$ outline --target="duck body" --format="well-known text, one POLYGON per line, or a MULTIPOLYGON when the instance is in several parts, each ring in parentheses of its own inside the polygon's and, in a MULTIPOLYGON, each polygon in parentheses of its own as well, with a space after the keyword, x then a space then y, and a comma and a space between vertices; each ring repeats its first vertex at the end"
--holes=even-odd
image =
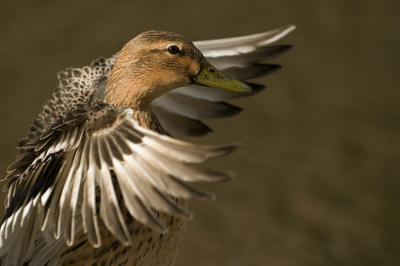
MULTIPOLYGON (((164 213, 156 212, 160 223, 166 226, 167 233, 161 233, 154 230, 133 218, 123 201, 123 196, 119 187, 117 179, 113 173, 112 178, 116 196, 121 210, 122 215, 132 240, 131 244, 126 246, 120 243, 101 221, 99 225, 100 236, 102 240, 102 245, 96 249, 88 240, 85 233, 81 232, 72 246, 65 245, 58 252, 57 256, 62 260, 65 265, 89 266, 93 265, 133 265, 137 266, 158 265, 174 265, 178 252, 179 245, 184 233, 186 221, 164 213)), ((156 116, 150 106, 132 106, 136 109, 133 114, 132 118, 136 120, 141 127, 148 129, 160 134, 165 135, 169 134, 164 129, 156 116)), ((173 199, 179 208, 186 211, 188 210, 188 200, 182 199, 173 199)), ((93 101, 89 98, 85 98, 84 104, 89 104, 93 101)), ((126 103, 117 103, 120 105, 130 105, 130 101, 126 103)), ((100 197, 100 193, 98 190, 95 196, 100 197)), ((95 92, 89 92, 89 94, 95 95, 95 92)))
MULTIPOLYGON (((168 135, 151 108, 151 102, 157 97, 174 88, 186 85, 185 79, 189 76, 195 76, 199 71, 200 67, 198 63, 202 58, 202 54, 188 41, 182 36, 174 33, 166 32, 150 31, 142 34, 129 42, 119 53, 119 57, 113 65, 104 101, 119 106, 128 106, 134 110, 133 117, 142 127, 163 135, 168 135), (184 64, 169 60, 171 55, 162 51, 170 45, 175 45, 182 50, 186 45, 192 49, 186 49, 187 53, 183 56, 184 64), (156 79, 149 80, 143 76, 156 76, 156 79), (177 73, 176 69, 180 69, 181 78, 177 73), (131 69, 133 73, 127 73, 126 69, 131 69), (119 93, 124 90, 129 92, 119 93)), ((118 186, 117 178, 113 175, 113 182, 116 194, 123 218, 133 242, 128 246, 121 245, 104 225, 100 225, 100 234, 104 244, 99 248, 94 248, 89 242, 85 240, 86 236, 84 232, 79 236, 81 240, 74 245, 60 250, 59 257, 64 260, 66 264, 77 265, 94 265, 100 261, 104 265, 135 265, 139 266, 152 265, 174 265, 178 249, 185 227, 185 220, 163 213, 156 213, 160 223, 166 226, 167 233, 157 232, 137 221, 132 217, 124 203, 122 193, 118 186)), ((188 201, 184 199, 173 199, 178 207, 186 212, 188 208, 188 201)), ((88 98, 84 104, 90 104, 88 98)))
POLYGON ((8 169, 7 184, 6 212, 0 227, 0 251, 1 265, 166 265, 174 265, 186 222, 193 217, 188 210, 188 199, 209 201, 215 198, 212 194, 197 190, 187 184, 194 182, 218 182, 230 179, 233 174, 201 170, 193 167, 192 163, 200 163, 210 157, 221 156, 231 152, 237 148, 236 144, 217 146, 203 146, 191 144, 171 138, 171 134, 203 135, 211 130, 199 120, 206 118, 229 116, 238 113, 239 109, 222 101, 237 95, 248 95, 253 90, 258 90, 263 86, 255 84, 248 85, 237 80, 265 75, 278 68, 273 65, 259 65, 258 61, 264 61, 287 50, 290 46, 279 46, 255 56, 271 42, 283 37, 295 27, 282 28, 259 35, 197 43, 202 52, 182 36, 174 33, 155 31, 146 32, 131 40, 119 53, 108 59, 100 58, 87 67, 68 69, 58 74, 59 85, 31 127, 29 136, 18 143, 20 153, 8 169), (235 80, 222 74, 206 60, 207 54, 210 61, 221 65, 235 80), (246 53, 236 52, 244 47, 248 48, 246 53))
MULTIPOLYGON (((121 244, 107 229, 104 225, 100 225, 100 232, 102 240, 102 245, 98 248, 94 248, 87 240, 87 236, 82 232, 77 238, 74 245, 61 248, 57 255, 64 263, 64 265, 90 266, 99 265, 105 265, 109 266, 116 265, 133 265, 137 266, 158 265, 174 265, 177 257, 180 242, 181 242, 185 228, 186 221, 163 213, 159 213, 158 217, 162 223, 166 225, 168 232, 164 234, 153 230, 132 218, 129 212, 126 208, 123 203, 121 192, 116 189, 116 195, 118 196, 123 216, 133 242, 127 246, 121 244)), ((176 203, 181 209, 187 209, 188 201, 180 198, 176 203)))

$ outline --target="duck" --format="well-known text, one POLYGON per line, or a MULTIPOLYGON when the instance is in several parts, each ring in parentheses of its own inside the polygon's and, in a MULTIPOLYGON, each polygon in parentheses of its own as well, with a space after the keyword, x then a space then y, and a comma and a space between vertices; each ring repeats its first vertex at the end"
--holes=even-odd
POLYGON ((270 74, 279 69, 279 65, 262 63, 285 53, 291 45, 268 45, 286 36, 295 26, 286 26, 267 32, 246 36, 206 41, 192 42, 179 34, 163 31, 148 31, 138 35, 126 44, 121 51, 108 58, 101 58, 82 68, 70 68, 58 74, 59 83, 51 98, 44 103, 42 111, 31 125, 29 135, 18 142, 19 154, 7 170, 5 189, 8 193, 5 202, 5 212, 0 229, 0 265, 103 265, 174 266, 186 222, 194 217, 188 209, 188 201, 194 199, 208 202, 215 199, 214 194, 194 188, 191 183, 228 181, 234 173, 205 170, 196 166, 209 158, 227 155, 238 148, 238 143, 210 146, 194 144, 177 139, 177 135, 202 136, 212 131, 202 120, 236 115, 241 109, 225 101, 230 99, 247 96, 261 91, 265 85, 242 81, 270 74))

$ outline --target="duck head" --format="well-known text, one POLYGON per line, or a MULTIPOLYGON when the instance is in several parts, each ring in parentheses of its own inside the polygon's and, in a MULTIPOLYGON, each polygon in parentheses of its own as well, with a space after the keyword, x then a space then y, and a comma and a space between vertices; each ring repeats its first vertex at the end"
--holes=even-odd
POLYGON ((243 82, 229 78, 214 67, 205 59, 203 55, 193 44, 181 35, 169 32, 159 31, 149 31, 141 34, 130 41, 124 46, 119 55, 113 68, 105 93, 105 101, 113 105, 132 107, 135 110, 142 110, 149 109, 151 103, 154 99, 175 88, 187 86, 193 84, 212 87, 233 93, 252 94, 251 88, 243 82))

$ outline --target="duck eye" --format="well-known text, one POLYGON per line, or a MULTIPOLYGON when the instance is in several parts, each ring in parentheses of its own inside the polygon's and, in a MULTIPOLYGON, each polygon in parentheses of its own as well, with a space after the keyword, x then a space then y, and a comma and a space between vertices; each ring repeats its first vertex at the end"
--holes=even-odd
POLYGON ((180 51, 178 46, 172 45, 168 47, 168 52, 171 54, 176 54, 180 51))

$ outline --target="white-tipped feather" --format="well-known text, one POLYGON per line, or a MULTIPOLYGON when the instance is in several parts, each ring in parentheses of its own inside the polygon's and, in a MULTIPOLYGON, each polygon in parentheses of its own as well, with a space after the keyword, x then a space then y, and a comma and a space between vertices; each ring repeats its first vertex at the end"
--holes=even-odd
POLYGON ((3 222, 2 226, 1 224, 0 233, 1 239, 4 239, 5 233, 5 228, 7 223, 5 222, 7 221, 3 222))
POLYGON ((143 144, 149 147, 153 150, 165 156, 178 161, 189 163, 199 163, 203 162, 210 157, 221 156, 226 154, 232 151, 237 148, 237 144, 233 144, 229 146, 223 147, 223 145, 221 149, 217 149, 220 147, 215 147, 207 149, 207 147, 195 145, 186 146, 179 142, 172 142, 168 137, 162 136, 162 138, 157 136, 147 136, 142 139, 143 144))
MULTIPOLYGON (((253 51, 257 48, 266 46, 282 38, 295 29, 295 26, 289 25, 277 29, 262 33, 252 35, 230 38, 214 40, 204 41, 197 41, 193 44, 201 51, 206 58, 213 58, 217 57, 230 56, 240 54, 245 54, 253 51)), ((215 67, 220 68, 217 64, 215 67)))
POLYGON ((58 140, 55 145, 54 151, 56 152, 61 150, 61 146, 65 137, 66 134, 64 133, 65 134, 61 134, 58 139, 58 140))
MULTIPOLYGON (((131 110, 127 111, 121 110, 125 118, 125 134, 130 134, 136 138, 141 139, 143 143, 134 143, 122 139, 123 134, 118 133, 118 127, 114 127, 117 132, 103 131, 81 141, 85 130, 84 124, 79 125, 69 131, 62 134, 51 146, 52 152, 57 152, 62 149, 73 148, 69 153, 55 179, 55 183, 42 194, 41 192, 8 219, 1 229, 3 244, 17 223, 26 228, 25 222, 29 220, 30 214, 34 211, 41 216, 33 220, 33 231, 42 229, 48 243, 53 241, 49 234, 54 229, 54 236, 59 244, 61 239, 69 245, 73 244, 77 230, 74 225, 79 203, 79 195, 83 193, 82 220, 84 232, 88 234, 89 241, 96 247, 100 246, 101 242, 96 212, 95 184, 99 183, 101 193, 100 216, 108 229, 124 244, 129 244, 131 240, 116 197, 110 170, 115 171, 121 192, 126 206, 133 217, 159 232, 166 233, 166 227, 162 225, 155 214, 154 210, 161 211, 185 219, 190 219, 192 215, 181 209, 170 199, 170 195, 187 199, 194 198, 206 200, 212 200, 213 196, 190 187, 185 182, 205 181, 209 182, 227 179, 230 175, 202 171, 191 167, 186 162, 201 162, 210 157, 223 155, 235 149, 235 145, 222 146, 218 147, 194 145, 152 132, 138 126, 137 122, 130 118, 131 110), (43 209, 45 205, 49 205, 47 212, 43 209), (36 209, 40 205, 40 214, 36 209), (99 163, 102 169, 96 168, 99 163), (59 237, 64 233, 64 238, 59 237)), ((32 256, 34 231, 28 238, 22 249, 27 251, 27 257, 32 256)), ((30 178, 36 178, 42 171, 42 164, 30 178)), ((39 261, 44 261, 48 254, 41 251, 44 255, 39 261)), ((52 153, 42 153, 44 158, 52 153)), ((3 255, 10 250, 2 249, 3 255)), ((20 234, 15 234, 15 239, 20 234)))
MULTIPOLYGON (((57 253, 63 245, 72 245, 76 234, 82 231, 87 234, 90 243, 97 249, 101 244, 98 216, 107 228, 123 245, 131 245, 131 238, 120 209, 120 200, 124 201, 125 206, 134 218, 162 234, 167 230, 155 213, 159 211, 183 219, 190 219, 192 215, 178 206, 171 196, 176 198, 210 200, 214 199, 213 195, 192 188, 186 183, 193 182, 216 182, 226 180, 233 176, 229 173, 210 172, 194 168, 190 163, 200 163, 211 157, 226 155, 236 149, 238 144, 219 146, 206 146, 190 144, 167 136, 163 136, 139 126, 137 121, 132 119, 133 109, 103 105, 92 98, 89 103, 74 106, 75 109, 67 110, 64 118, 33 132, 37 139, 30 138, 24 149, 22 159, 31 161, 14 164, 9 171, 19 171, 17 167, 26 167, 25 171, 9 187, 8 206, 13 196, 19 195, 24 202, 3 223, 0 229, 0 255, 3 265, 22 265, 25 260, 33 258, 29 265, 39 266, 48 265, 62 265, 63 260, 57 257, 57 253), (28 200, 14 191, 22 188, 35 188, 38 193, 28 200), (100 196, 100 216, 96 212, 96 196, 100 196), (38 188, 36 182, 46 183, 47 190, 38 188), (115 187, 120 187, 122 198, 117 198, 115 187), (48 178, 39 179, 43 173, 50 174, 48 178), (31 159, 29 153, 33 149, 35 158, 31 159), (101 188, 96 190, 96 183, 101 188)), ((271 49, 264 47, 281 38, 293 30, 295 26, 287 26, 269 32, 236 38, 199 42, 194 43, 215 66, 238 76, 252 78, 267 73, 267 69, 257 72, 254 64, 259 63, 257 55, 262 54, 260 58, 269 59, 280 52, 287 50, 288 46, 275 46, 271 49), (244 67, 243 72, 237 67, 244 67)), ((211 130, 198 120, 207 117, 217 117, 234 114, 238 110, 231 106, 218 103, 232 97, 224 92, 215 93, 212 89, 205 89, 206 95, 199 95, 196 88, 184 88, 168 94, 164 101, 169 98, 174 103, 186 102, 168 107, 161 97, 155 102, 161 101, 157 109, 171 114, 163 116, 171 124, 177 121, 184 121, 182 128, 177 131, 195 134, 199 129, 201 135, 211 130), (194 103, 188 105, 191 109, 184 108, 186 103, 194 103), (209 109, 202 111, 208 105, 209 109)), ((84 84, 84 90, 94 92, 102 79, 108 79, 111 69, 116 57, 98 62, 101 66, 83 68, 77 71, 70 69, 59 74, 60 91, 66 83, 72 88, 76 84, 84 84)))
POLYGON ((134 174, 133 172, 127 171, 116 159, 114 162, 115 170, 117 174, 121 189, 122 194, 127 207, 130 212, 132 216, 141 222, 146 224, 152 228, 159 232, 166 233, 166 228, 158 222, 157 218, 152 211, 146 202, 140 199, 145 199, 145 197, 142 193, 141 189, 134 182, 134 178, 136 181, 138 177, 134 175, 128 176, 128 174, 134 174))
MULTIPOLYGON (((64 221, 64 219, 69 219, 72 217, 68 216, 67 210, 67 206, 70 202, 67 200, 70 198, 71 190, 71 185, 73 182, 74 177, 75 179, 79 159, 77 159, 77 156, 74 156, 74 159, 68 174, 68 176, 65 181, 65 185, 63 187, 59 202, 59 206, 56 207, 56 211, 57 215, 56 220, 56 231, 55 229, 56 234, 55 234, 57 239, 61 233, 62 227, 63 226, 61 226, 64 221)), ((67 237, 67 232, 64 232, 64 236, 67 237)), ((68 243, 68 238, 67 241, 68 243)))
POLYGON ((163 171, 178 178, 183 181, 188 182, 217 182, 229 180, 233 177, 233 173, 221 173, 201 170, 194 167, 186 163, 178 162, 160 154, 156 152, 152 149, 143 149, 140 154, 146 158, 144 159, 148 159, 152 158, 153 164, 159 171, 163 171))
POLYGON ((57 143, 57 142, 55 143, 48 148, 48 150, 47 150, 43 153, 42 158, 45 158, 51 154, 55 153, 56 149, 55 150, 57 143))
POLYGON ((122 168, 125 172, 125 178, 121 178, 118 180, 122 183, 126 183, 127 187, 131 188, 131 190, 136 191, 136 193, 149 211, 153 209, 167 213, 186 220, 191 219, 192 215, 178 207, 175 203, 171 201, 171 197, 161 192, 155 187, 153 187, 151 183, 147 178, 146 174, 137 170, 140 168, 135 161, 130 161, 130 163, 126 163, 130 160, 127 155, 122 163, 115 162, 114 165, 122 168))
POLYGON ((14 212, 7 220, 6 223, 5 231, 5 235, 4 237, 5 239, 9 238, 12 232, 13 218, 14 220, 15 214, 14 212))
POLYGON ((101 240, 97 218, 96 213, 96 209, 95 186, 96 188, 95 181, 95 166, 90 164, 87 174, 86 182, 84 188, 83 196, 82 213, 83 224, 84 232, 87 233, 89 241, 93 246, 97 248, 101 245, 101 240))
POLYGON ((41 196, 41 203, 43 206, 46 205, 47 202, 49 198, 52 191, 52 188, 50 188, 46 190, 41 196))
POLYGON ((2 255, 2 265, 13 266, 22 266, 26 254, 24 253, 21 254, 21 249, 23 249, 25 244, 26 246, 29 241, 30 233, 28 230, 31 229, 35 220, 34 217, 30 217, 28 216, 27 215, 26 220, 16 234, 16 239, 12 242, 9 243, 9 248, 8 252, 4 256, 4 258, 2 255))
POLYGON ((40 191, 36 197, 35 195, 35 198, 33 200, 33 206, 37 207, 35 206, 37 206, 39 201, 40 201, 41 195, 40 191))
POLYGON ((110 173, 107 167, 104 165, 100 171, 101 177, 101 184, 100 182, 101 193, 100 214, 105 225, 113 234, 123 245, 127 245, 131 244, 131 238, 125 223, 123 219, 115 193, 114 186, 112 182, 110 173))
POLYGON ((74 178, 73 183, 71 183, 72 189, 71 187, 70 194, 69 203, 66 207, 69 214, 70 218, 67 219, 66 232, 70 233, 68 237, 66 237, 67 241, 67 245, 71 245, 74 243, 75 229, 75 218, 77 214, 78 201, 79 193, 80 195, 82 181, 86 175, 86 171, 87 165, 84 164, 82 157, 82 149, 78 149, 76 155, 76 159, 78 167, 74 178))
POLYGON ((71 131, 67 131, 64 135, 60 146, 59 149, 61 150, 65 150, 68 146, 70 141, 70 137, 71 131))
POLYGON ((213 200, 213 195, 205 193, 192 188, 184 183, 164 172, 157 171, 151 163, 147 161, 138 154, 134 161, 127 157, 127 162, 131 167, 135 165, 137 167, 136 171, 139 171, 144 173, 149 181, 156 188, 164 193, 172 195, 174 197, 188 199, 192 199, 194 198, 204 200, 213 200))
POLYGON ((49 207, 48 214, 49 218, 44 219, 46 221, 43 225, 41 229, 54 227, 54 235, 57 240, 60 236, 61 232, 61 221, 59 216, 60 214, 60 197, 64 187, 65 181, 69 175, 70 171, 72 168, 72 163, 74 156, 75 152, 73 151, 69 153, 64 164, 61 169, 60 173, 57 177, 57 179, 54 185, 54 189, 52 191, 53 200, 51 202, 49 207), (45 226, 48 225, 49 227, 45 226))
POLYGON ((14 217, 13 222, 12 232, 14 232, 19 229, 19 224, 21 224, 22 214, 22 208, 19 208, 16 212, 14 217))
POLYGON ((27 221, 30 216, 31 212, 31 210, 33 203, 32 205, 32 200, 30 200, 23 208, 22 206, 23 210, 23 213, 21 221, 21 227, 23 227, 25 222, 26 221, 27 221))

